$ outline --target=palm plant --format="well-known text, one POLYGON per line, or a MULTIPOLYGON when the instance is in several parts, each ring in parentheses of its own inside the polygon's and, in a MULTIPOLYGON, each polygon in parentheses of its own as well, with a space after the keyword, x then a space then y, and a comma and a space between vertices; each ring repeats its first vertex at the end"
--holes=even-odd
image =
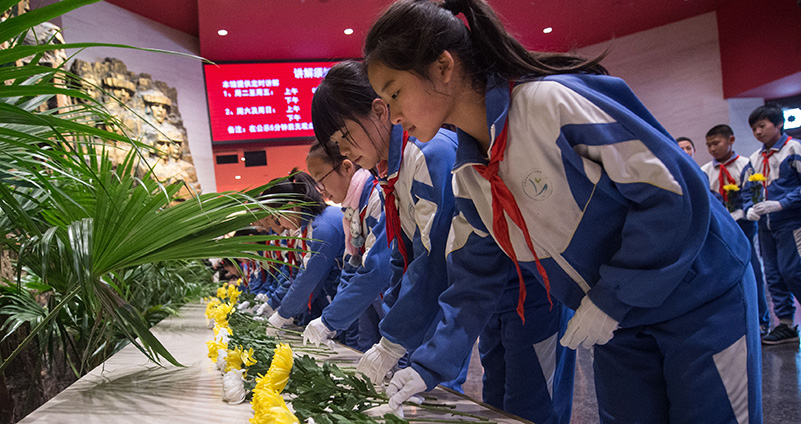
MULTIPOLYGON (((272 240, 273 236, 222 238, 227 234, 249 226, 251 222, 278 211, 255 199, 257 191, 204 194, 180 203, 173 201, 182 183, 164 185, 149 173, 137 172, 141 146, 122 135, 98 128, 98 123, 119 124, 103 107, 79 89, 58 82, 80 79, 63 69, 38 65, 42 53, 58 48, 80 48, 106 44, 94 43, 24 46, 19 42, 29 28, 95 0, 63 0, 52 5, 0 22, 0 43, 7 42, 9 46, 0 52, 0 249, 10 249, 18 254, 18 269, 25 269, 36 278, 23 285, 18 274, 17 285, 2 288, 0 302, 8 305, 0 312, 10 316, 3 327, 7 334, 26 322, 32 325, 31 332, 11 354, 0 362, 0 375, 27 344, 46 333, 52 336, 44 345, 56 341, 78 358, 76 373, 83 374, 100 348, 107 348, 104 334, 119 332, 150 359, 178 363, 150 332, 146 318, 137 307, 136 285, 148 284, 136 267, 214 257, 231 257, 264 260, 253 242, 272 240), (116 165, 109 160, 102 139, 134 145, 124 162, 116 165), (40 106, 57 94, 87 100, 82 104, 65 109, 40 111, 40 106), (64 324, 79 321, 81 317, 90 317, 79 344, 64 324), (49 295, 46 305, 37 307, 24 292, 34 289, 49 295), (21 65, 15 61, 33 55, 29 64, 21 65)), ((0 10, 11 8, 18 0, 0 0, 0 10)))

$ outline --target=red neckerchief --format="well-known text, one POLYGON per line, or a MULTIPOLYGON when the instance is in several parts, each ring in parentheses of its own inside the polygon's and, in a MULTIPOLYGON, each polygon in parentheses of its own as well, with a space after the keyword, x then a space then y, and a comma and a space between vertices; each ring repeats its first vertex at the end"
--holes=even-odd
POLYGON ((397 238, 397 243, 404 260, 404 273, 408 266, 408 257, 405 244, 401 236, 402 231, 398 207, 396 204, 396 197, 394 191, 394 187, 400 174, 400 166, 402 166, 403 155, 410 135, 404 130, 401 152, 400 164, 395 176, 387 179, 387 183, 381 185, 385 195, 385 200, 386 230, 388 247, 391 247, 391 242, 397 238))
MULTIPOLYGON (((493 230, 496 240, 500 246, 510 257, 513 261, 519 277, 519 296, 516 311, 525 324, 524 302, 526 297, 526 288, 517 257, 510 239, 508 225, 504 215, 504 211, 509 216, 522 232, 528 247, 534 257, 538 273, 542 276, 549 302, 553 306, 550 296, 550 284, 548 276, 535 251, 523 216, 512 194, 498 174, 500 162, 503 160, 507 141, 508 119, 508 114, 503 129, 492 144, 490 159, 488 165, 473 165, 477 172, 483 177, 490 182, 491 186, 493 223, 493 230)), ((514 82, 510 81, 510 102, 514 82)))
POLYGON ((765 179, 762 183, 764 191, 764 199, 767 200, 768 190, 767 192, 768 179, 770 172, 770 168, 769 159, 777 150, 770 149, 761 152, 763 157, 762 168, 762 172, 765 179))
POLYGON ((731 175, 726 168, 729 165, 735 161, 740 155, 736 155, 724 163, 719 164, 720 168, 719 179, 719 191, 724 201, 724 202, 728 201, 728 196, 727 191, 723 188, 727 184, 737 184, 737 182, 731 175))

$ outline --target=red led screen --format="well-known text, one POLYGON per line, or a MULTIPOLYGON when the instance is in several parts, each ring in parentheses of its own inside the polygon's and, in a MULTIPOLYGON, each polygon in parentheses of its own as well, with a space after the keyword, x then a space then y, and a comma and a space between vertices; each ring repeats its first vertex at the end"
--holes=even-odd
POLYGON ((205 78, 213 143, 238 142, 252 140, 305 138, 314 137, 311 119, 311 104, 314 91, 325 74, 336 62, 288 62, 282 63, 204 64, 205 78))

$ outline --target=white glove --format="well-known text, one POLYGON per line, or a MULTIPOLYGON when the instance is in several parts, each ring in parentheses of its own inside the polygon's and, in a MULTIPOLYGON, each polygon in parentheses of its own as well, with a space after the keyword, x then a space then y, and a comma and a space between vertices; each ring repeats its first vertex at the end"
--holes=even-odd
POLYGON ((265 316, 274 314, 274 310, 266 303, 262 303, 264 304, 259 305, 255 312, 255 315, 265 316))
POLYGON ((759 214, 755 212, 753 207, 752 207, 747 210, 746 215, 746 219, 750 221, 759 221, 760 217, 760 215, 759 214))
POLYGON ((401 404, 413 397, 411 396, 426 390, 427 386, 420 374, 410 367, 408 367, 395 373, 386 390, 386 394, 389 399, 389 407, 394 410, 399 408, 401 404))
POLYGON ((602 345, 612 339, 614 331, 618 328, 618 323, 599 308, 590 300, 589 296, 585 296, 582 300, 580 305, 573 316, 569 321, 565 334, 560 341, 562 345, 571 349, 576 349, 579 345, 588 349, 597 344, 602 345))
POLYGON ((766 201, 760 202, 754 205, 753 208, 754 212, 760 215, 764 215, 770 213, 781 211, 783 208, 779 201, 775 201, 768 200, 766 201))
POLYGON ((310 322, 306 327, 303 333, 303 344, 311 343, 317 346, 334 336, 336 332, 331 330, 322 322, 322 318, 318 317, 310 322))
POLYGON ((374 345, 363 355, 358 364, 356 371, 363 374, 375 384, 382 384, 386 375, 398 361, 406 352, 405 348, 398 344, 393 343, 382 337, 379 342, 374 345))
POLYGON ((277 335, 279 330, 293 322, 293 318, 284 318, 276 311, 269 317, 268 321, 271 326, 267 326, 266 334, 273 337, 277 335))
POLYGON ((737 210, 730 212, 731 217, 736 221, 738 221, 745 218, 745 215, 742 209, 737 209, 737 210))

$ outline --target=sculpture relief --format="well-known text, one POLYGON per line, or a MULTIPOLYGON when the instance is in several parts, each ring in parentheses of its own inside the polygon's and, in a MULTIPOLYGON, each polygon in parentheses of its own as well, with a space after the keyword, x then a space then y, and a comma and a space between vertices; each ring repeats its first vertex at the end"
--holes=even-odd
MULTIPOLYGON (((102 62, 90 63, 75 59, 70 71, 86 80, 82 83, 87 94, 106 105, 107 109, 118 119, 118 127, 108 129, 123 134, 152 148, 148 151, 143 151, 146 164, 142 164, 143 173, 151 169, 161 181, 172 182, 180 180, 190 185, 191 189, 183 187, 178 196, 185 198, 192 195, 192 190, 200 192, 200 188, 188 146, 186 132, 177 106, 177 91, 160 81, 153 81, 150 75, 130 72, 122 61, 108 57, 102 62)), ((112 160, 119 163, 129 151, 108 141, 110 147, 112 160)))

